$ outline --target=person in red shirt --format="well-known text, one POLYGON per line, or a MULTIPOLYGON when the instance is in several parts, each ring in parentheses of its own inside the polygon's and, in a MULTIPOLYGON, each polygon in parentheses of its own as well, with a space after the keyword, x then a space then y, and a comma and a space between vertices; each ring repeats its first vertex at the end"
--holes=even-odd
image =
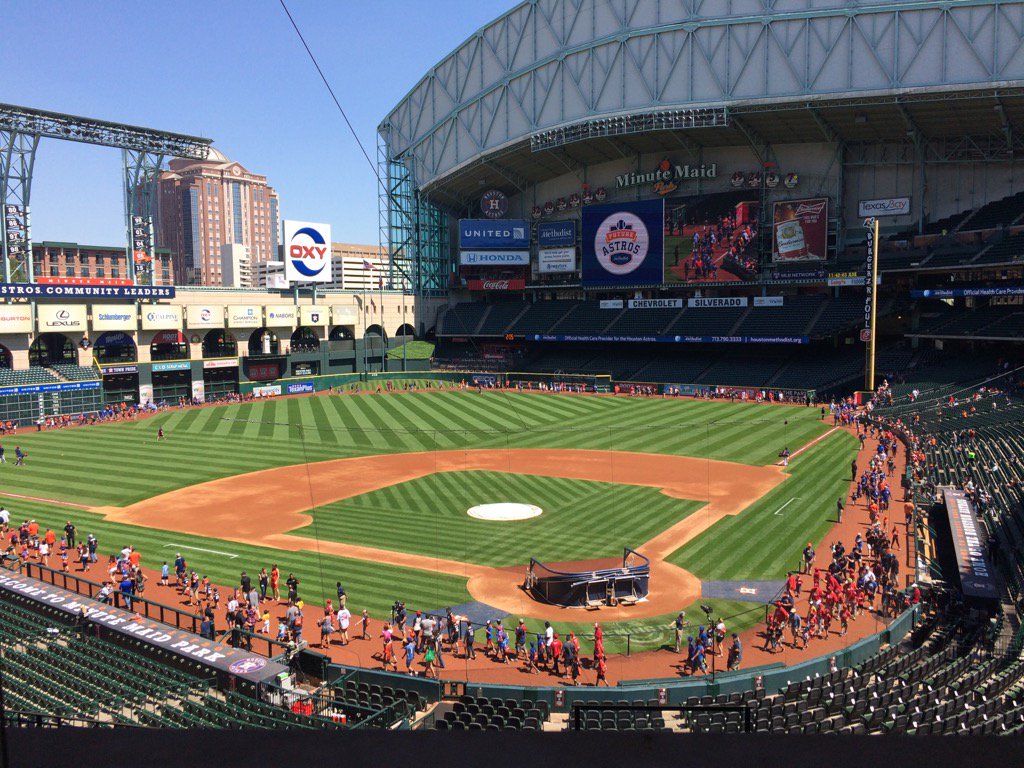
POLYGON ((604 655, 603 640, 603 631, 599 623, 595 622, 594 627, 594 652, 593 654, 595 663, 604 655))
POLYGON ((270 582, 274 600, 279 601, 280 599, 279 584, 279 577, 280 573, 276 564, 274 564, 271 571, 270 578, 270 582))
POLYGON ((555 633, 553 639, 551 647, 552 654, 554 661, 554 666, 553 668, 554 674, 560 677, 564 676, 564 670, 560 671, 559 664, 563 647, 563 644, 557 633, 555 633))
POLYGON ((599 687, 602 683, 606 686, 609 686, 606 676, 607 670, 606 657, 603 653, 596 657, 596 678, 595 687, 599 687))

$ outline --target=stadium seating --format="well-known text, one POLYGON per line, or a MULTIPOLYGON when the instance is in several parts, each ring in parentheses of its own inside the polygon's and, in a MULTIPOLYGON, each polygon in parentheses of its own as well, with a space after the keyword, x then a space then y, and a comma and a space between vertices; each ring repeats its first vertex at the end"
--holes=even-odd
POLYGON ((56 373, 65 380, 72 381, 92 381, 100 379, 93 367, 56 363, 51 366, 56 373))
POLYGON ((550 717, 547 702, 541 701, 479 697, 464 695, 435 721, 435 727, 439 730, 452 731, 465 730, 542 730, 542 724, 550 717))
POLYGON ((441 319, 438 335, 474 335, 490 305, 479 302, 467 302, 448 307, 441 319))
POLYGON ((493 336, 504 335, 508 327, 516 317, 526 309, 526 303, 521 301, 502 301, 487 305, 488 309, 477 331, 478 336, 493 336))
POLYGON ((18 370, 10 369, 0 369, 0 387, 13 386, 19 386, 54 383, 59 380, 44 368, 34 366, 27 369, 18 370))
POLYGON ((557 322, 576 306, 578 302, 571 300, 548 300, 534 302, 522 316, 518 318, 509 331, 518 334, 541 334, 554 333, 553 327, 557 322))

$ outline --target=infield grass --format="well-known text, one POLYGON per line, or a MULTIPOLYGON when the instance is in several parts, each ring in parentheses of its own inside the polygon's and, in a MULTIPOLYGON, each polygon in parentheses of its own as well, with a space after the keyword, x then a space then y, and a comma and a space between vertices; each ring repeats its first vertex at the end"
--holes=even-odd
POLYGON ((326 539, 498 567, 525 565, 531 557, 550 562, 622 556, 624 545, 635 548, 703 506, 704 502, 668 498, 656 488, 561 478, 482 471, 438 473, 312 509, 314 522, 292 533, 326 539), (545 511, 536 518, 512 522, 486 521, 470 517, 466 511, 479 503, 515 502, 538 505, 545 511))

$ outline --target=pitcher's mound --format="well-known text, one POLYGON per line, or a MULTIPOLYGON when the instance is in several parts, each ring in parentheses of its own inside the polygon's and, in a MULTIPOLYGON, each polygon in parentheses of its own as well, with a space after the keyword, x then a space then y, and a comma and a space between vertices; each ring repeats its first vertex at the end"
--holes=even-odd
POLYGON ((478 519, 492 521, 513 521, 529 519, 541 515, 543 511, 539 506, 517 503, 493 503, 474 506, 467 511, 468 515, 478 519))

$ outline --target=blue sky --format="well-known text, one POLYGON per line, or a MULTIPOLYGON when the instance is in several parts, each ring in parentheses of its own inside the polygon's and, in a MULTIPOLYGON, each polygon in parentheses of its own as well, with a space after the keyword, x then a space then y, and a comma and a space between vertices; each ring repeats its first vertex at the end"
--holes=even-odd
MULTIPOLYGON (((4 5, 4 41, 0 49, 0 101, 208 137, 224 154, 267 178, 280 194, 282 217, 331 223, 334 241, 377 243, 378 235, 376 180, 276 0, 243 0, 151 2, 40 0, 7 0, 4 5)), ((376 125, 431 67, 476 30, 514 5, 515 0, 391 0, 379 3, 344 0, 288 0, 289 7, 372 159, 376 160, 376 125)), ((32 192, 32 240, 62 240, 97 245, 119 245, 124 241, 120 150, 44 139, 38 150, 32 192)))

